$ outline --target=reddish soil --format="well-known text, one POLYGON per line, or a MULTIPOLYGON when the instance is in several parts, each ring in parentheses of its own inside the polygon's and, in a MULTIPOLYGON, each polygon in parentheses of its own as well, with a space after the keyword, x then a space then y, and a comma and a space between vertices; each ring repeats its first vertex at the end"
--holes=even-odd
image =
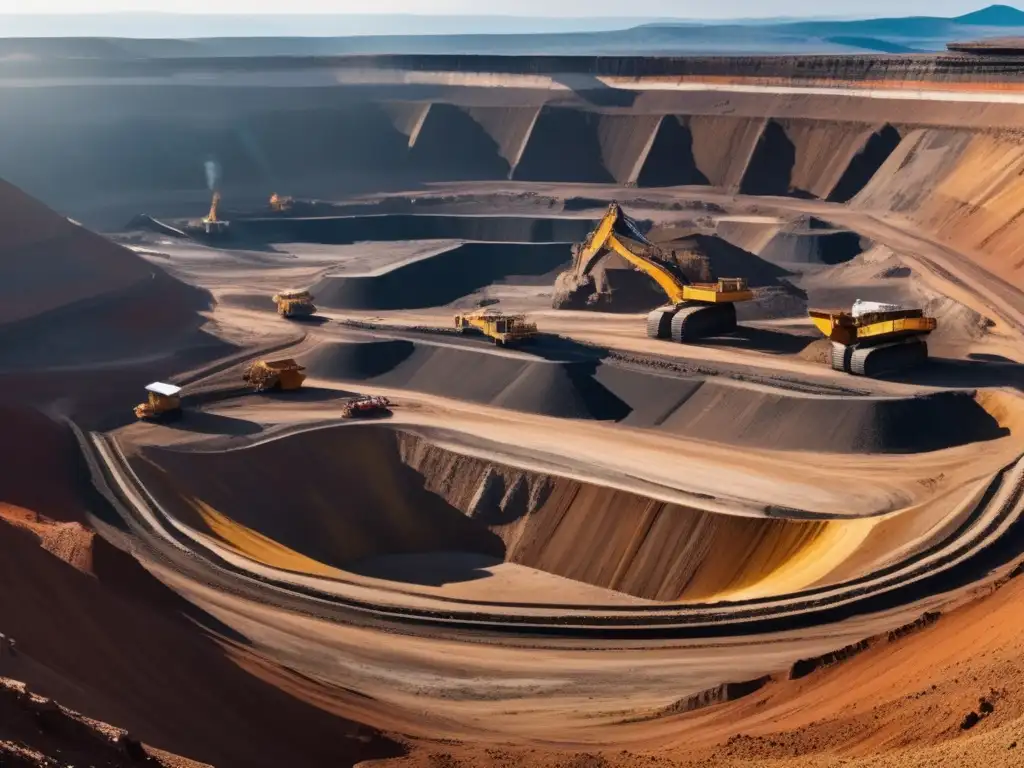
MULTIPOLYGON (((112 554, 101 570, 109 578, 119 568, 118 581, 134 578, 138 583, 121 593, 107 587, 104 578, 85 574, 41 548, 35 534, 0 521, 0 613, 3 633, 17 641, 17 655, 0 657, 0 674, 26 682, 33 690, 97 718, 123 726, 147 744, 220 766, 349 765, 364 759, 397 754, 395 745, 347 720, 292 697, 273 683, 251 676, 240 664, 253 653, 240 645, 231 650, 193 621, 202 616, 168 609, 178 599, 147 574, 131 557, 112 554), (288 723, 291 738, 283 739, 278 730, 282 722, 288 723), (167 593, 162 600, 139 599, 145 593, 167 593)), ((271 665, 268 676, 281 674, 271 665)))

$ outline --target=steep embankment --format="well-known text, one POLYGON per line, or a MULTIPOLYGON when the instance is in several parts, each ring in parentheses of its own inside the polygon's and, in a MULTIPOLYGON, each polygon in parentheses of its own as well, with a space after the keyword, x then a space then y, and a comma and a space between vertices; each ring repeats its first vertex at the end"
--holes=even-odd
POLYGON ((908 132, 896 149, 853 203, 858 208, 893 212, 909 218, 923 230, 972 255, 980 265, 1012 286, 1024 286, 1024 227, 1020 203, 1024 190, 1021 172, 1024 167, 1024 143, 1014 134, 980 133, 951 129, 921 129, 908 132))
POLYGON ((929 451, 1005 436, 1006 430, 967 392, 942 392, 918 397, 894 398, 804 396, 783 391, 736 386, 719 381, 668 377, 636 367, 624 367, 595 360, 587 362, 558 362, 520 353, 498 353, 461 344, 396 339, 322 344, 301 359, 311 376, 409 390, 551 416, 618 421, 630 426, 662 429, 691 437, 736 445, 791 450, 864 453, 900 453, 929 451))
POLYGON ((735 599, 776 594, 808 585, 823 577, 856 548, 872 528, 872 522, 807 522, 778 519, 754 519, 714 514, 585 483, 511 469, 441 450, 418 438, 402 434, 399 444, 405 461, 424 475, 429 488, 499 535, 505 544, 507 560, 587 583, 646 598, 665 601, 735 599))
MULTIPOLYGON (((228 652, 209 633, 241 639, 161 583, 131 557, 85 527, 94 519, 114 524, 118 520, 92 486, 86 463, 70 430, 33 410, 0 407, 0 418, 12 437, 0 446, 0 581, 0 631, 17 642, 17 653, 0 652, 0 673, 27 683, 33 692, 51 697, 89 717, 117 724, 145 743, 210 764, 276 766, 294 761, 307 765, 333 766, 397 753, 395 747, 367 730, 361 737, 352 721, 329 714, 279 689, 294 682, 273 665, 262 662, 262 679, 242 668, 255 660, 240 647, 228 652), (294 739, 282 740, 277 729, 281 717, 288 718, 294 739)), ((0 717, 0 742, 10 737, 12 722, 0 717)))
POLYGON ((263 666, 261 679, 239 665, 255 663, 246 651, 237 651, 233 658, 192 619, 230 635, 230 630, 189 606, 155 580, 133 560, 122 554, 121 571, 109 575, 111 583, 133 585, 120 592, 95 576, 80 571, 41 548, 32 532, 14 529, 0 521, 0 611, 3 617, 2 631, 17 640, 17 657, 3 660, 5 673, 28 683, 31 689, 95 718, 117 723, 145 742, 209 764, 271 766, 297 761, 307 765, 332 766, 399 753, 390 743, 344 719, 304 702, 275 686, 289 684, 288 675, 270 665, 263 666), (280 718, 287 718, 294 738, 286 741, 279 737, 280 718), (155 604, 146 590, 163 595, 164 605, 155 604))
MULTIPOLYGON (((455 454, 386 428, 364 425, 302 433, 240 449, 218 452, 186 452, 149 447, 132 461, 133 467, 170 512, 189 525, 213 535, 246 554, 282 569, 336 576, 339 570, 360 571, 363 563, 374 558, 444 552, 474 553, 649 599, 672 601, 776 594, 813 584, 853 553, 872 528, 872 521, 823 522, 737 517, 704 512, 590 484, 508 468, 455 454)), ((405 569, 427 560, 407 559, 405 569)), ((424 576, 408 576, 419 584, 424 576)))
POLYGON ((208 454, 149 448, 132 464, 145 483, 169 503, 172 513, 192 526, 215 530, 224 517, 324 565, 342 567, 375 555, 449 550, 487 554, 501 559, 503 549, 500 540, 439 498, 425 491, 421 477, 401 462, 390 430, 361 427, 320 430, 242 449, 208 454))
POLYGON ((567 263, 570 257, 570 245, 559 243, 465 243, 435 255, 405 262, 380 273, 324 277, 310 288, 320 306, 338 309, 409 309, 444 305, 500 281, 515 282, 541 278, 544 284, 552 284, 556 272, 567 263))
POLYGON ((0 230, 0 366, 7 370, 55 366, 88 366, 120 359, 168 354, 203 340, 196 333, 204 321, 199 312, 212 306, 207 292, 184 285, 128 250, 70 221, 6 183, 0 182, 0 206, 5 224, 0 230))

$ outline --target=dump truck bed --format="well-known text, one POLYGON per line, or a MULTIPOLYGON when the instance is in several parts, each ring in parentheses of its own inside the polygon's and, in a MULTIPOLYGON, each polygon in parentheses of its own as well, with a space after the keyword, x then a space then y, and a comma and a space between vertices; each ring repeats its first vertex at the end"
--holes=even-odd
POLYGON ((845 310, 819 309, 809 309, 808 313, 814 324, 826 337, 840 344, 850 345, 863 341, 877 341, 887 338, 915 335, 927 335, 937 327, 937 320, 932 317, 925 317, 922 309, 905 309, 867 313, 856 316, 845 310))

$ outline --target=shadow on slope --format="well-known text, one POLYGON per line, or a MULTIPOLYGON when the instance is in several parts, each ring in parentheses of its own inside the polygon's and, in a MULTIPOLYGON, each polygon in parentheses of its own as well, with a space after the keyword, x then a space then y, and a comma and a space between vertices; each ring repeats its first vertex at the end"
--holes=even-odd
POLYGON ((560 217, 467 215, 442 214, 379 214, 375 215, 302 218, 277 217, 238 219, 232 222, 233 229, 245 237, 265 242, 306 242, 330 244, 348 244, 364 241, 435 240, 468 240, 501 243, 570 243, 584 239, 594 224, 588 219, 560 217))
POLYGON ((301 359, 312 377, 364 382, 382 387, 405 389, 527 412, 569 418, 621 421, 631 412, 630 406, 600 383, 595 374, 601 364, 597 361, 554 362, 524 354, 499 353, 458 343, 450 344, 403 341, 329 343, 320 345, 301 359))
POLYGON ((474 553, 501 560, 505 549, 499 538, 424 488, 422 477, 400 461, 395 433, 388 429, 359 424, 295 434, 244 448, 219 452, 185 452, 149 447, 132 464, 146 483, 180 519, 218 536, 267 564, 291 570, 307 570, 310 560, 325 566, 347 569, 364 559, 380 556, 446 551, 474 553), (263 545, 251 532, 291 550, 285 553, 263 545))
POLYGON ((323 278, 310 289, 320 306, 338 309, 410 309, 444 305, 500 280, 550 275, 553 283, 555 272, 572 258, 569 246, 561 243, 541 244, 509 243, 465 243, 442 253, 400 265, 382 274, 323 278))

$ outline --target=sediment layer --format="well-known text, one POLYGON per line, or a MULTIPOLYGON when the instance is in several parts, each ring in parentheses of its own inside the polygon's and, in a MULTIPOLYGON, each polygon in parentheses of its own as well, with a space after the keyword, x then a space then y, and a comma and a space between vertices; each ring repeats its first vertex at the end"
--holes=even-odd
POLYGON ((704 512, 590 484, 513 469, 451 453, 415 437, 370 424, 302 433, 239 449, 209 453, 148 447, 132 462, 137 473, 171 513, 190 526, 218 537, 249 556, 284 569, 330 575, 333 569, 358 572, 377 557, 438 552, 473 553, 526 566, 601 587, 660 601, 723 599, 731 595, 764 596, 802 588, 826 576, 833 566, 827 552, 852 554, 851 541, 862 541, 871 524, 739 517, 704 512))

